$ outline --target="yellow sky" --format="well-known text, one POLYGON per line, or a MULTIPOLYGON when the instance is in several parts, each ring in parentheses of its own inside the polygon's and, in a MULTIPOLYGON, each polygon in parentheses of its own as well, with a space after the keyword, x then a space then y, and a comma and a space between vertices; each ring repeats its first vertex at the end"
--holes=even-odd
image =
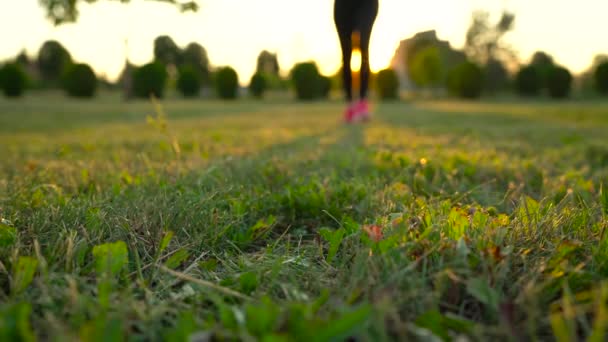
MULTIPOLYGON (((290 68, 294 62, 315 59, 324 73, 333 73, 339 66, 339 47, 332 19, 333 0, 199 0, 201 11, 194 14, 182 14, 167 5, 141 0, 134 0, 129 6, 102 0, 99 4, 82 6, 80 22, 55 28, 46 20, 37 0, 0 0, 0 60, 14 56, 24 48, 33 56, 43 41, 51 38, 61 41, 70 51, 76 60, 91 64, 98 73, 114 78, 120 72, 125 60, 124 39, 129 38, 129 58, 136 63, 148 62, 152 56, 152 42, 158 35, 169 34, 179 44, 183 46, 192 41, 200 42, 207 50, 213 66, 230 65, 236 68, 243 83, 247 82, 253 72, 257 55, 264 48, 278 53, 282 69, 290 68)), ((608 0, 380 0, 380 10, 371 43, 371 68, 377 70, 387 66, 399 41, 421 30, 436 29, 442 39, 448 40, 456 47, 462 47, 471 12, 475 9, 487 9, 497 13, 503 8, 509 8, 517 14, 516 28, 507 39, 520 53, 520 57, 525 60, 536 50, 545 50, 554 56, 557 61, 579 73, 590 64, 594 54, 608 53, 608 40, 604 37, 608 29, 608 22, 605 18, 608 8, 608 0)))

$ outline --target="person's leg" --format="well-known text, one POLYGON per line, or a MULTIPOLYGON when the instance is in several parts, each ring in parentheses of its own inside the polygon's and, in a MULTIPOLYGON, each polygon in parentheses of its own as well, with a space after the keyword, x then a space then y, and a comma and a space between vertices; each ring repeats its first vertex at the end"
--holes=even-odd
POLYGON ((342 74, 344 94, 347 101, 351 102, 353 98, 352 93, 352 72, 351 68, 352 46, 352 40, 351 36, 354 28, 353 21, 355 18, 353 17, 351 0, 335 0, 334 11, 334 19, 340 41, 342 53, 342 74))
POLYGON ((366 0, 361 1, 362 5, 358 12, 358 27, 360 34, 361 69, 360 70, 360 100, 366 100, 368 95, 370 73, 369 52, 369 46, 372 30, 378 11, 378 0, 366 0))

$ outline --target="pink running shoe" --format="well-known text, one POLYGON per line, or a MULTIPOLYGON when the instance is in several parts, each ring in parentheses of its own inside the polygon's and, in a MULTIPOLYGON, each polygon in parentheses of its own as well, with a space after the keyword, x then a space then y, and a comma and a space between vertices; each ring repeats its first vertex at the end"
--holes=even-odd
POLYGON ((349 104, 344 113, 344 121, 347 123, 352 123, 355 121, 356 115, 357 104, 356 103, 353 103, 349 104))
POLYGON ((370 120, 371 118, 371 114, 368 101, 364 99, 357 102, 354 108, 356 108, 354 110, 353 121, 358 122, 366 122, 370 120))

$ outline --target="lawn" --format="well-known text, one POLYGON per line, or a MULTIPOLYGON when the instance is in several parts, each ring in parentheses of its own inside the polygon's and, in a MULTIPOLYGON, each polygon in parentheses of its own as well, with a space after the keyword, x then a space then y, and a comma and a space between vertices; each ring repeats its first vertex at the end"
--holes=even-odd
POLYGON ((106 95, 89 103, 55 96, 35 96, 19 101, 0 101, 0 340, 171 341, 244 340, 282 341, 401 340, 577 340, 604 341, 608 336, 608 192, 601 184, 608 186, 608 102, 456 102, 440 101, 377 104, 375 120, 367 125, 347 126, 338 121, 342 106, 336 102, 298 104, 288 99, 231 102, 166 100, 156 107, 149 102, 122 103, 118 97, 106 95))

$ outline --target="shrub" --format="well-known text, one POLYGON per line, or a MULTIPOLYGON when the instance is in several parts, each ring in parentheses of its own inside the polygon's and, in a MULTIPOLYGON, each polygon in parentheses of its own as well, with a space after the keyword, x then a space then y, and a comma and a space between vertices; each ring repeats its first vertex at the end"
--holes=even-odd
POLYGON ((133 92, 136 97, 146 98, 152 95, 159 98, 163 96, 168 76, 165 66, 162 63, 154 62, 145 65, 136 69, 133 74, 133 92))
POLYGON ((508 71, 504 65, 501 61, 493 58, 490 58, 487 62, 484 68, 484 90, 490 93, 495 93, 507 89, 509 81, 509 75, 508 71))
POLYGON ((556 66, 548 70, 547 77, 547 86, 549 94, 552 98, 555 98, 559 99, 568 97, 571 91, 573 78, 570 72, 566 69, 562 67, 556 66))
POLYGON ((484 77, 482 69, 476 64, 469 62, 464 62, 453 69, 448 73, 447 84, 448 90, 452 95, 468 99, 475 99, 481 97, 484 81, 484 77))
POLYGON ((527 66, 520 69, 516 76, 515 80, 515 84, 517 93, 523 96, 535 96, 539 95, 542 88, 542 84, 543 82, 539 71, 537 67, 531 66, 527 66))
POLYGON ((72 64, 72 58, 66 48, 57 41, 46 41, 41 47, 38 54, 37 64, 42 77, 53 85, 59 85, 54 82, 61 80, 60 79, 64 74, 70 64, 72 64))
POLYGON ((318 84, 319 82, 319 94, 320 98, 326 99, 329 98, 332 86, 332 83, 331 78, 321 75, 319 75, 318 84))
POLYGON ((257 72, 252 76, 249 87, 249 91, 254 97, 258 98, 262 98, 264 94, 268 87, 268 84, 266 76, 260 72, 257 72))
POLYGON ((598 92, 603 95, 608 95, 608 60, 598 65, 595 71, 594 77, 595 87, 598 92))
POLYGON ((390 99, 394 99, 398 98, 399 84, 399 79, 397 74, 394 70, 390 69, 384 69, 377 73, 375 81, 376 87, 379 97, 384 100, 390 99))
POLYGON ((191 43, 181 52, 180 61, 181 65, 190 65, 197 74, 200 80, 201 88, 210 86, 210 73, 209 64, 210 64, 207 52, 204 47, 197 43, 191 43))
POLYGON ((296 97, 300 100, 312 100, 318 98, 320 95, 320 81, 319 83, 320 75, 317 67, 314 62, 307 62, 303 63, 299 63, 295 65, 291 72, 291 80, 296 92, 296 97))
POLYGON ((69 96, 83 98, 90 98, 94 96, 96 92, 98 84, 96 76, 94 72, 90 66, 86 64, 73 64, 68 67, 63 77, 63 88, 69 96))
POLYGON ((10 63, 0 68, 0 87, 5 95, 5 96, 14 98, 22 96, 25 91, 27 84, 27 76, 20 65, 15 63, 10 63))
POLYGON ((202 84, 201 76, 200 75, 195 68, 189 65, 185 65, 180 67, 178 71, 177 86, 178 91, 185 97, 194 97, 200 94, 200 91, 202 84))
POLYGON ((417 86, 422 87, 432 87, 440 84, 444 76, 443 63, 441 58, 439 48, 432 46, 422 49, 415 54, 411 64, 410 73, 412 79, 417 86))
POLYGON ((217 93, 220 98, 225 99, 235 99, 238 94, 238 74, 233 68, 229 67, 224 67, 217 71, 215 75, 215 84, 217 93))

